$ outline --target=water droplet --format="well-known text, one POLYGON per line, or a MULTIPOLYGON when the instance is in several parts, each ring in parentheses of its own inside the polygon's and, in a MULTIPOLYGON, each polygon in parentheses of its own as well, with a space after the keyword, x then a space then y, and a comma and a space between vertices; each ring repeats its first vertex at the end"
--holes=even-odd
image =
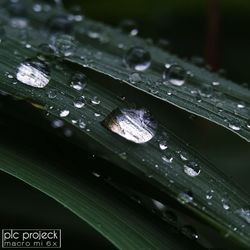
POLYGON ((199 175, 201 171, 197 163, 193 162, 194 161, 191 161, 187 162, 184 166, 184 172, 188 175, 192 177, 195 177, 199 175))
POLYGON ((60 111, 60 117, 67 117, 69 115, 70 111, 65 109, 65 110, 60 111))
POLYGON ((148 111, 144 109, 116 109, 108 115, 103 122, 103 124, 106 128, 128 140, 137 143, 144 143, 152 139, 156 132, 157 124, 148 111))
POLYGON ((237 214, 243 219, 245 219, 243 220, 249 224, 250 224, 250 209, 242 208, 238 209, 234 212, 237 214))
POLYGON ((222 198, 221 200, 223 208, 226 210, 229 210, 230 208, 229 202, 227 198, 222 198))
POLYGON ((86 87, 87 83, 87 79, 86 75, 85 75, 81 73, 76 73, 76 75, 75 73, 71 79, 71 87, 79 91, 81 91, 86 87))
POLYGON ((96 96, 94 96, 93 98, 92 96, 91 103, 95 105, 99 105, 100 103, 100 101, 98 97, 96 96))
POLYGON ((81 119, 79 119, 78 122, 78 126, 82 129, 84 129, 86 127, 86 123, 81 119))
POLYGON ((70 8, 70 13, 69 20, 71 20, 77 22, 81 22, 84 18, 83 12, 80 6, 77 5, 70 8))
POLYGON ((192 226, 186 225, 187 226, 183 226, 181 229, 181 232, 186 236, 191 239, 196 240, 198 239, 198 235, 196 231, 192 226))
POLYGON ((165 140, 161 141, 159 143, 159 148, 162 150, 164 150, 168 148, 167 141, 165 140))
POLYGON ((74 107, 78 108, 82 108, 85 104, 85 99, 82 97, 76 97, 74 100, 74 107))
POLYGON ((171 153, 167 152, 166 154, 162 156, 162 160, 167 163, 172 163, 173 159, 173 157, 171 153))
POLYGON ((170 67, 166 68, 163 74, 163 79, 164 83, 170 83, 176 86, 181 86, 185 83, 186 77, 186 72, 181 66, 177 65, 171 65, 170 67))
POLYGON ((60 128, 64 126, 64 122, 62 120, 56 119, 57 120, 53 120, 51 124, 52 127, 55 128, 60 128))
POLYGON ((180 192, 182 193, 179 193, 177 198, 178 200, 179 201, 183 204, 185 204, 189 203, 193 201, 193 197, 191 192, 186 192, 188 193, 184 192, 180 192))
POLYGON ((139 73, 133 73, 129 75, 129 81, 134 84, 135 83, 141 82, 142 80, 142 79, 139 73))
POLYGON ((138 33, 138 29, 136 24, 133 20, 127 19, 128 20, 124 20, 119 24, 121 25, 119 25, 121 29, 123 32, 128 34, 132 36, 136 36, 138 33))
POLYGON ((125 152, 121 152, 123 153, 119 153, 120 158, 122 158, 124 160, 128 159, 127 158, 127 153, 125 152))
POLYGON ((246 106, 244 102, 241 102, 237 104, 237 108, 242 109, 244 109, 246 106))
POLYGON ((20 17, 13 17, 15 18, 11 18, 10 21, 10 26, 17 29, 24 29, 28 27, 28 20, 26 18, 20 17))
POLYGON ((179 155, 180 155, 180 159, 184 161, 187 161, 188 159, 188 154, 185 152, 180 152, 179 155))
POLYGON ((140 71, 144 71, 149 68, 149 67, 151 63, 151 58, 150 53, 143 48, 141 47, 131 47, 133 48, 129 49, 125 55, 124 60, 125 64, 130 68, 134 70, 140 71))
POLYGON ((220 82, 214 81, 212 82, 212 86, 219 86, 220 84, 220 82))
POLYGON ((214 190, 208 190, 206 193, 206 199, 211 200, 213 197, 214 190))
POLYGON ((57 94, 57 90, 53 89, 50 89, 47 93, 48 97, 51 99, 52 99, 56 98, 57 94))
POLYGON ((249 128, 250 130, 250 118, 247 122, 247 128, 249 128))
POLYGON ((228 124, 229 128, 230 128, 236 131, 239 131, 241 128, 240 122, 237 120, 230 120, 228 124))
POLYGON ((57 54, 67 57, 73 55, 76 49, 77 43, 75 39, 70 35, 68 35, 59 33, 54 35, 51 38, 51 44, 55 49, 57 54))
POLYGON ((21 82, 27 85, 38 88, 43 88, 49 83, 50 79, 50 72, 48 67, 46 63, 40 60, 36 59, 29 59, 19 64, 19 65, 17 69, 16 78, 21 82))
POLYGON ((161 202, 157 200, 153 199, 152 200, 153 204, 157 209, 158 210, 162 211, 166 210, 166 206, 161 202))

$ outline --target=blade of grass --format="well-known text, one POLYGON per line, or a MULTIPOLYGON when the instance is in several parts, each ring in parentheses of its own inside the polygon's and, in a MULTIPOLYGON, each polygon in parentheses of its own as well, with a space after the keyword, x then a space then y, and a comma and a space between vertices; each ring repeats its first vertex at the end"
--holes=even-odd
POLYGON ((236 187, 207 161, 169 131, 165 124, 159 124, 157 134, 149 143, 142 145, 136 145, 114 135, 101 126, 100 122, 112 111, 117 107, 121 108, 127 105, 125 102, 118 98, 111 92, 100 86, 95 80, 94 76, 88 77, 88 84, 84 91, 86 103, 83 109, 76 109, 73 104, 74 100, 78 92, 69 86, 71 76, 76 73, 75 65, 68 65, 58 61, 50 62, 51 78, 49 85, 42 89, 36 89, 27 86, 21 83, 13 84, 17 66, 25 59, 35 57, 37 52, 35 48, 27 49, 14 40, 7 38, 2 42, 0 49, 1 58, 0 61, 0 72, 1 90, 20 98, 24 98, 36 103, 42 104, 38 107, 44 107, 48 113, 58 117, 61 111, 66 109, 70 111, 70 115, 61 119, 68 123, 73 125, 79 132, 79 136, 83 137, 84 141, 87 145, 91 146, 94 151, 132 173, 161 190, 165 195, 169 196, 194 214, 213 226, 217 230, 228 238, 245 246, 249 245, 249 230, 250 225, 239 216, 235 211, 249 204, 249 200, 240 189, 236 187), (180 156, 184 154, 188 161, 193 161, 198 164, 201 170, 199 176, 193 178, 184 173, 184 167, 187 162, 180 156), (179 194, 188 191, 192 192, 194 196, 192 202, 186 203, 179 199, 179 194), (162 139, 167 140, 168 146, 167 152, 160 150, 159 143, 162 139), (173 162, 168 164, 162 159, 166 153, 172 155, 173 162), (212 189, 214 193, 213 198, 213 203, 209 205, 206 195, 212 189), (95 95, 100 99, 100 105, 94 105, 91 101, 95 95), (224 209, 222 200, 228 199, 230 205, 230 209, 224 209), (56 97, 51 98, 47 95, 51 90, 56 91, 56 97), (79 119, 85 122, 86 127, 82 128, 79 127, 79 119), (20 55, 16 56, 12 51, 18 51, 20 55), (101 116, 95 116, 96 112, 101 116))
MULTIPOLYGON (((77 39, 77 45, 74 52, 65 59, 91 69, 102 73, 110 77, 121 81, 131 87, 135 88, 187 111, 207 119, 220 125, 232 131, 250 142, 249 116, 250 112, 250 91, 247 89, 206 70, 195 66, 188 62, 170 54, 154 46, 140 38, 130 37, 122 33, 117 29, 111 28, 106 25, 85 18, 83 21, 72 25, 71 31, 77 39), (123 60, 127 50, 135 46, 139 46, 145 48, 151 55, 151 67, 144 72, 139 73, 141 80, 136 83, 131 83, 130 76, 134 71, 125 66, 123 60), (182 87, 168 83, 164 85, 162 77, 166 65, 171 65, 178 64, 187 72, 186 77, 186 82, 182 87)), ((50 33, 44 25, 56 12, 38 14, 33 12, 31 7, 26 15, 35 28, 29 27, 26 32, 29 39, 28 43, 36 46, 42 43, 47 43, 50 39, 50 33)), ((8 25, 5 26, 7 36, 16 37, 20 38, 20 32, 15 28, 9 26, 10 18, 7 14, 5 20, 8 25)))

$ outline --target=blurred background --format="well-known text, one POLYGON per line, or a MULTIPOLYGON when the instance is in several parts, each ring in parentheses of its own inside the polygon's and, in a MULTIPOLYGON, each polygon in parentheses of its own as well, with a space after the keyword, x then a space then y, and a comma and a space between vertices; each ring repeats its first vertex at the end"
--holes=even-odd
MULTIPOLYGON (((185 58, 211 70, 218 71, 224 76, 240 84, 249 85, 250 79, 249 69, 250 63, 250 36, 247 28, 250 23, 250 1, 244 0, 187 0, 178 1, 162 0, 128 0, 124 1, 114 0, 64 0, 66 6, 69 10, 76 5, 81 6, 83 12, 87 17, 118 27, 122 21, 128 19, 134 21, 138 28, 138 35, 147 39, 151 39, 154 43, 179 56, 185 58)), ((0 189, 1 194, 0 219, 2 228, 33 227, 38 224, 40 228, 62 228, 64 236, 65 245, 70 246, 70 241, 77 242, 79 246, 91 246, 91 249, 114 249, 111 245, 99 236, 70 212, 45 195, 31 188, 27 185, 5 174, 0 173, 0 189)), ((250 166, 250 148, 247 142, 223 128, 195 116, 191 116, 185 112, 174 110, 176 117, 172 117, 170 124, 177 135, 190 143, 196 149, 236 182, 246 192, 250 194, 249 170, 250 166), (185 119, 186 131, 182 126, 185 119)), ((20 139, 32 142, 32 137, 37 137, 37 131, 28 130, 20 139)), ((66 149, 61 146, 58 155, 66 155, 66 149)), ((58 145, 58 138, 52 138, 51 146, 58 145)), ((101 164, 106 164, 100 159, 95 159, 101 164)), ((86 153, 85 157, 92 158, 90 154, 86 153)), ((71 155, 67 154, 69 160, 71 155)))

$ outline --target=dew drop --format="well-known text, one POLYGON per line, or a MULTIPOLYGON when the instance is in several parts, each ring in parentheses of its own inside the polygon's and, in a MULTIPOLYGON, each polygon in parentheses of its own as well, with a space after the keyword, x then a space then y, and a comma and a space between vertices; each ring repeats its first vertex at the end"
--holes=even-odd
POLYGON ((214 190, 208 190, 206 193, 206 198, 207 200, 211 200, 213 197, 214 190))
POLYGON ((64 126, 64 122, 62 120, 56 119, 57 120, 53 120, 51 124, 52 127, 55 128, 60 128, 64 126))
POLYGON ((249 224, 250 224, 250 209, 242 208, 238 209, 234 212, 237 214, 246 222, 249 224))
POLYGON ((241 102, 237 104, 237 108, 240 109, 244 109, 246 107, 244 102, 241 102))
POLYGON ((44 54, 53 55, 55 54, 55 48, 50 44, 43 43, 38 46, 38 47, 44 54))
POLYGON ((57 90, 53 89, 52 89, 48 91, 47 94, 50 99, 52 99, 56 98, 57 94, 57 90))
POLYGON ((156 122, 148 111, 144 109, 116 109, 108 115, 102 123, 106 128, 126 139, 133 142, 138 143, 144 143, 152 139, 156 132, 157 124, 156 122))
POLYGON ((188 154, 185 152, 180 152, 179 155, 180 155, 180 159, 183 161, 187 161, 188 159, 188 154))
POLYGON ((197 163, 193 162, 194 161, 191 161, 187 162, 184 166, 184 171, 187 175, 191 177, 195 177, 199 175, 201 171, 197 163))
POLYGON ((54 35, 51 38, 51 44, 55 49, 57 54, 67 57, 73 55, 76 49, 77 42, 76 41, 71 35, 68 35, 59 33, 54 35))
POLYGON ((198 239, 198 235, 196 231, 192 226, 186 225, 187 226, 183 226, 181 229, 181 231, 184 235, 193 240, 197 240, 198 239))
POLYGON ((44 62, 38 59, 28 59, 18 65, 17 69, 16 78, 21 82, 27 85, 38 88, 43 88, 49 83, 50 79, 50 73, 48 65, 44 62))
POLYGON ((188 193, 184 192, 180 192, 182 193, 179 193, 177 198, 178 200, 179 201, 183 204, 185 204, 189 203, 193 201, 193 197, 191 192, 186 192, 188 193))
POLYGON ((167 67, 163 73, 163 79, 164 83, 170 83, 176 86, 182 86, 185 82, 187 73, 186 72, 181 66, 177 65, 172 65, 168 67, 167 67))
POLYGON ((173 158, 172 154, 168 152, 167 154, 166 152, 166 154, 162 156, 162 160, 167 163, 172 163, 173 159, 173 158))
POLYGON ((61 118, 66 117, 69 115, 70 111, 65 109, 66 110, 62 110, 60 113, 60 117, 63 117, 61 118))
POLYGON ((79 119, 78 122, 78 126, 82 129, 86 128, 86 123, 81 119, 79 119))
POLYGON ((92 96, 91 103, 95 105, 99 105, 101 101, 99 99, 97 96, 94 96, 93 98, 92 96))
POLYGON ((227 198, 222 198, 221 200, 223 208, 226 210, 229 210, 230 208, 230 206, 227 198))
POLYGON ((212 82, 212 86, 219 86, 220 84, 220 82, 214 81, 212 82))
POLYGON ((132 84, 137 83, 142 81, 142 79, 139 73, 133 73, 129 75, 129 79, 130 83, 134 83, 132 84))
POLYGON ((240 122, 237 120, 230 120, 228 124, 229 128, 234 129, 232 130, 239 131, 241 129, 240 122))
POLYGON ((85 104, 85 99, 82 97, 76 97, 74 100, 74 107, 79 108, 79 109, 83 107, 85 104))
POLYGON ((125 20, 123 20, 120 24, 119 26, 123 32, 128 34, 132 36, 136 36, 138 33, 138 29, 136 24, 133 20, 127 19, 125 20))
POLYGON ((125 55, 124 59, 124 63, 130 68, 134 70, 140 71, 144 71, 149 68, 149 67, 151 64, 151 58, 150 53, 143 48, 141 47, 131 47, 133 48, 129 49, 125 55))
POLYGON ((81 91, 86 87, 87 83, 87 79, 86 75, 85 75, 81 73, 76 73, 76 75, 75 73, 71 79, 71 84, 70 86, 76 90, 79 91, 81 91))
POLYGON ((164 150, 168 148, 167 141, 165 140, 161 141, 159 143, 159 148, 162 150, 164 150))
POLYGON ((155 206, 157 210, 162 211, 166 210, 166 205, 165 205, 161 202, 157 200, 153 199, 152 200, 154 206, 155 206))

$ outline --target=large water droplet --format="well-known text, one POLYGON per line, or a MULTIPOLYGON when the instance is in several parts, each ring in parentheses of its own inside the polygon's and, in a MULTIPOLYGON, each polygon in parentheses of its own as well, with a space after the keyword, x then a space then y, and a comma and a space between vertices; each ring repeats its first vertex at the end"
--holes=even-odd
POLYGON ((143 71, 150 67, 151 62, 151 58, 150 53, 143 48, 141 47, 131 47, 133 48, 129 49, 125 55, 124 60, 125 64, 130 68, 134 70, 141 71, 143 71))
POLYGON ((103 124, 106 128, 130 141, 137 143, 144 143, 152 139, 156 132, 157 124, 148 111, 144 109, 116 109, 109 115, 107 117, 103 122, 103 124))
POLYGON ((187 162, 184 166, 184 172, 188 175, 192 177, 195 177, 199 175, 201 171, 197 163, 193 162, 194 161, 191 161, 187 162))
POLYGON ((191 239, 196 240, 198 239, 198 235, 195 229, 191 226, 187 225, 188 226, 184 226, 181 228, 181 232, 186 236, 191 239))
POLYGON ((250 209, 242 208, 238 209, 234 212, 237 214, 245 221, 249 224, 250 224, 250 209))
POLYGON ((163 73, 163 79, 164 83, 170 83, 176 86, 182 86, 185 82, 187 74, 186 72, 181 66, 177 65, 172 65, 168 67, 167 67, 163 73))
POLYGON ((128 34, 132 36, 136 36, 138 33, 138 29, 136 24, 133 20, 127 19, 128 20, 124 20, 119 24, 121 25, 119 25, 121 29, 123 32, 128 34))
POLYGON ((177 198, 181 203, 185 204, 189 203, 193 201, 193 197, 191 192, 186 192, 188 193, 184 192, 183 192, 179 193, 179 194, 177 198))
POLYGON ((36 59, 28 59, 18 65, 17 69, 16 78, 21 82, 27 85, 38 88, 43 88, 49 83, 50 79, 50 73, 48 65, 44 62, 40 60, 36 59))

